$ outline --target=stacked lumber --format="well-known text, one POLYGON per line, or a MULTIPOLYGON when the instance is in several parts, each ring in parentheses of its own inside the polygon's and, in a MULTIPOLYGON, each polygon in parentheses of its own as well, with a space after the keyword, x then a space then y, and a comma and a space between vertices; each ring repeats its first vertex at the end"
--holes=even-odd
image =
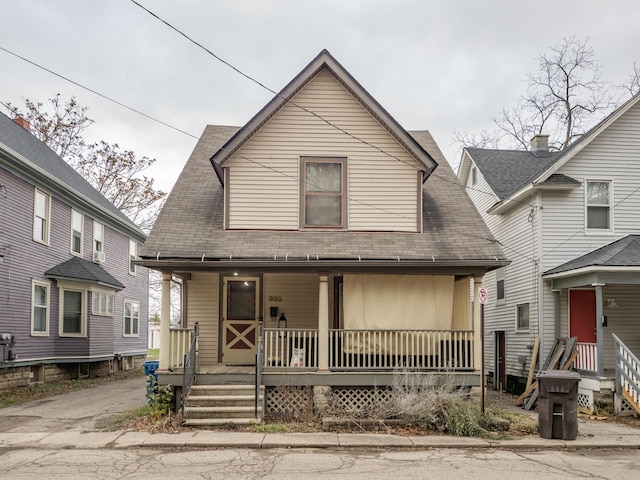
MULTIPOLYGON (((540 371, 551 370, 569 370, 578 355, 577 344, 577 336, 570 338, 560 338, 556 339, 553 347, 549 353, 540 371)), ((527 410, 531 410, 535 408, 537 404, 538 394, 538 381, 528 382, 526 390, 516 401, 516 405, 521 406, 527 410)), ((535 363, 535 358, 532 358, 532 370, 535 363)), ((528 377, 532 380, 532 374, 528 377)))

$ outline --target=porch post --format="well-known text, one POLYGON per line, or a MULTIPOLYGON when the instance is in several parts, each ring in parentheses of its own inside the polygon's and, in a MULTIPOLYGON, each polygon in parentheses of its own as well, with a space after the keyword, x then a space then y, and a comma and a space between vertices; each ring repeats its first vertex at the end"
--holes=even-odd
POLYGON ((321 371, 327 371, 329 368, 329 357, 328 353, 329 341, 329 315, 328 274, 321 273, 319 276, 319 294, 318 317, 318 369, 321 371))
POLYGON ((560 338, 561 333, 560 322, 560 296, 561 290, 553 290, 554 298, 554 338, 556 339, 560 338))
POLYGON ((604 376, 604 344, 603 315, 603 311, 602 284, 594 284, 595 289, 596 311, 596 341, 597 345, 596 350, 597 374, 600 378, 604 376))
POLYGON ((172 276, 168 273, 162 273, 162 297, 161 306, 160 329, 160 341, 159 364, 159 369, 164 370, 170 367, 170 300, 171 282, 172 276))
POLYGON ((482 286, 483 277, 479 276, 474 276, 474 287, 473 310, 473 321, 472 323, 474 339, 474 366, 476 370, 484 370, 483 359, 483 349, 482 340, 483 334, 482 330, 483 326, 481 322, 481 305, 478 299, 479 297, 479 291, 482 286))

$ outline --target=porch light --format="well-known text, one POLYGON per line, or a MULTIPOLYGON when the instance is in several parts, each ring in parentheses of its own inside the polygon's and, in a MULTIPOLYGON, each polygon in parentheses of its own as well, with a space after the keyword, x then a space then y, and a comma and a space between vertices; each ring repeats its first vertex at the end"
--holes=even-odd
POLYGON ((285 329, 287 328, 287 320, 284 314, 285 313, 282 313, 278 320, 278 328, 285 329))

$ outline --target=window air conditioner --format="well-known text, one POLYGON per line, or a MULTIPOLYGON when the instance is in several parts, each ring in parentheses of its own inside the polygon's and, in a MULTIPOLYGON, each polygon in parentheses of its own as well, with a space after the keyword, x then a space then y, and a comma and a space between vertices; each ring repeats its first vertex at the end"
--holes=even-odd
POLYGON ((94 251, 93 254, 93 262, 99 264, 103 264, 105 261, 105 253, 101 251, 94 251))

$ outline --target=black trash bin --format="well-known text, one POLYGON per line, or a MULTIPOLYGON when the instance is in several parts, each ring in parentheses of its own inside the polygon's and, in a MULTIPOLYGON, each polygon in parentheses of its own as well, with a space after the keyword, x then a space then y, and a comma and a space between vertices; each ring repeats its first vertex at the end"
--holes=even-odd
POLYGON ((576 440, 578 427, 577 408, 578 384, 581 378, 577 372, 561 370, 546 370, 538 373, 536 377, 538 381, 539 395, 538 401, 539 423, 539 437, 551 439, 576 440))
POLYGON ((146 394, 147 398, 147 402, 150 404, 152 400, 152 396, 155 391, 157 384, 157 376, 155 372, 159 367, 159 361, 154 360, 144 362, 143 366, 147 382, 146 394))

